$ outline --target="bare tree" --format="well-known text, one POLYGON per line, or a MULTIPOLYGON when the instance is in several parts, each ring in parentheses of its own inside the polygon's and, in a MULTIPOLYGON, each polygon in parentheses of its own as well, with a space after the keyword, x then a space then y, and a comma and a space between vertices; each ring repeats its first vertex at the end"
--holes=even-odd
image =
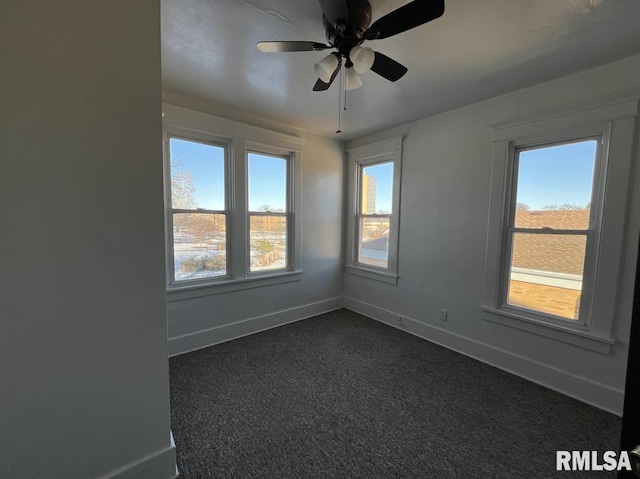
POLYGON ((175 209, 192 209, 196 207, 195 192, 195 187, 193 177, 190 171, 185 169, 180 159, 171 161, 171 195, 172 207, 175 209))
POLYGON ((565 203, 561 205, 554 204, 550 204, 543 206, 542 210, 559 211, 568 211, 581 210, 588 209, 589 205, 585 207, 574 203, 565 203))
POLYGON ((192 215, 189 221, 189 230, 198 243, 202 246, 214 237, 218 230, 218 228, 215 219, 215 215, 209 214, 196 214, 192 215))
POLYGON ((525 203, 519 202, 516 205, 516 210, 519 211, 526 211, 530 210, 530 206, 525 203))

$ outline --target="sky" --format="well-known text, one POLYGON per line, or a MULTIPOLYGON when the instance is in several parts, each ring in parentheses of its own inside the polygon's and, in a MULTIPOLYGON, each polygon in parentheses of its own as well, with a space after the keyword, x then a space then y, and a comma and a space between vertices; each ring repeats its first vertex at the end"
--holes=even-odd
POLYGON ((248 175, 249 211, 259 211, 262 205, 270 205, 270 211, 286 211, 286 160, 278 157, 268 156, 250 152, 248 155, 248 175))
MULTIPOLYGON (((525 150, 520 153, 516 201, 528 205, 531 210, 537 210, 549 205, 577 204, 585 207, 591 200, 592 181, 597 143, 594 139, 569 144, 525 150)), ((190 172, 194 180, 196 203, 200 209, 224 210, 224 148, 216 146, 173 138, 170 142, 172 168, 175 164, 190 172)), ((257 211, 262 205, 269 204, 273 210, 286 210, 286 160, 279 158, 249 152, 248 164, 249 186, 249 206, 251 211, 257 211)), ((376 178, 376 211, 391 211, 393 166, 391 162, 364 167, 365 173, 376 178)))
MULTIPOLYGON (((224 148, 212 145, 174 138, 170 138, 170 160, 172 169, 177 167, 190 173, 193 179, 195 190, 196 207, 211 210, 225 210, 224 171, 224 148)), ((273 211, 286 209, 286 159, 252 153, 248 153, 249 205, 250 211, 258 211, 262 205, 269 205, 273 211)))
POLYGON ((376 178, 376 205, 375 207, 376 213, 381 211, 390 212, 392 211, 392 196, 393 174, 393 162, 386 162, 384 163, 367 166, 363 168, 365 174, 372 177, 376 178))
POLYGON ((575 204, 584 207, 591 202, 592 183, 597 145, 597 140, 589 140, 543 148, 539 148, 521 151, 519 157, 518 180, 516 198, 517 203, 523 203, 529 206, 530 210, 539 210, 549 205, 575 204))

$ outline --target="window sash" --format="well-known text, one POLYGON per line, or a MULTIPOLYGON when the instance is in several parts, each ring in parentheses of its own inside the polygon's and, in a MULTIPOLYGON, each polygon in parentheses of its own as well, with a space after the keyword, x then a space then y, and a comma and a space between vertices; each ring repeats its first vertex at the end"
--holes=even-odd
POLYGON ((508 190, 508 227, 515 227, 515 221, 517 201, 517 192, 520 161, 520 153, 539 149, 579 143, 589 141, 596 141, 596 150, 592 182, 592 189, 590 198, 589 219, 589 229, 592 229, 601 209, 602 183, 601 175, 604 175, 602 164, 603 147, 604 137, 603 133, 594 135, 589 135, 555 141, 549 141, 533 144, 516 146, 512 144, 510 148, 510 168, 508 190))
MULTIPOLYGON (((360 267, 382 271, 392 271, 391 256, 391 242, 393 238, 393 219, 395 206, 392 201, 391 208, 391 213, 386 214, 372 213, 366 213, 362 212, 363 198, 363 180, 365 168, 382 164, 391 163, 394 169, 397 168, 396 161, 385 156, 383 159, 378 158, 371 160, 365 160, 357 161, 357 187, 356 192, 357 196, 355 218, 354 253, 353 263, 360 267), (363 233, 363 219, 372 218, 388 219, 389 225, 389 235, 387 253, 387 266, 385 267, 364 263, 360 261, 361 253, 361 241, 363 233)), ((392 177, 393 189, 396 185, 393 182, 394 178, 392 177)), ((392 189, 392 200, 395 192, 392 189)))
POLYGON ((598 134, 557 141, 551 141, 522 146, 511 145, 509 153, 511 166, 508 175, 506 212, 508 221, 503 230, 503 244, 501 258, 502 265, 498 285, 498 308, 506 310, 525 311, 536 316, 536 319, 549 322, 569 323, 584 328, 589 327, 593 299, 595 270, 597 259, 594 254, 597 252, 596 239, 600 226, 600 218, 602 206, 604 169, 603 164, 603 146, 604 138, 603 134, 598 134), (537 149, 581 142, 591 140, 597 141, 590 200, 589 229, 559 229, 546 227, 540 228, 531 228, 515 227, 515 221, 520 153, 537 149), (531 234, 562 235, 582 235, 586 237, 585 256, 583 269, 579 316, 576 320, 571 320, 543 312, 538 310, 519 308, 508 303, 510 271, 513 252, 513 239, 516 233, 531 234))
MULTIPOLYGON (((370 167, 388 163, 392 164, 394 171, 397 166, 394 160, 390 158, 384 158, 386 159, 362 160, 357 162, 357 195, 358 195, 356 203, 356 215, 364 215, 375 216, 379 214, 375 213, 368 214, 362 212, 363 195, 362 195, 364 187, 363 186, 364 169, 370 167)), ((393 201, 394 193, 392 189, 391 196, 392 198, 391 211, 388 215, 390 216, 394 214, 394 206, 393 201)), ((393 173, 391 178, 393 187, 395 190, 395 186, 393 183, 394 175, 393 173)), ((383 216, 386 214, 380 214, 383 216)))
POLYGON ((265 213, 268 214, 276 214, 276 212, 264 212, 250 209, 249 202, 249 155, 253 154, 265 156, 285 161, 285 196, 285 212, 277 212, 277 214, 291 214, 293 211, 293 205, 292 182, 294 177, 293 164, 293 152, 286 155, 280 153, 276 153, 267 148, 263 150, 253 148, 251 149, 247 149, 245 156, 246 168, 246 184, 247 213, 252 215, 265 213))
POLYGON ((175 285, 182 285, 197 284, 205 282, 217 281, 223 279, 229 279, 231 276, 230 264, 231 254, 229 228, 230 218, 228 213, 224 211, 195 209, 196 210, 175 209, 177 210, 170 210, 169 241, 169 260, 170 284, 175 285), (185 279, 177 279, 175 268, 175 237, 174 232, 175 226, 174 215, 181 214, 206 215, 212 214, 224 216, 225 231, 224 232, 225 258, 225 275, 213 275, 201 278, 185 279))
POLYGON ((561 233, 556 231, 550 232, 535 230, 518 231, 515 229, 510 229, 507 234, 506 243, 506 251, 503 272, 502 270, 500 308, 502 309, 531 312, 554 321, 569 322, 572 324, 585 326, 586 322, 586 315, 591 311, 584 311, 589 308, 590 298, 587 288, 589 284, 588 276, 590 264, 589 259, 593 234, 592 230, 567 230, 567 233, 561 233), (579 312, 578 318, 572 319, 555 315, 538 309, 522 307, 509 303, 509 284, 511 280, 513 253, 513 247, 514 239, 516 234, 540 234, 570 236, 585 236, 585 251, 583 263, 582 283, 579 312))
POLYGON ((205 138, 187 133, 173 133, 167 132, 165 138, 165 162, 167 227, 167 267, 169 278, 169 287, 195 285, 228 280, 232 277, 231 227, 233 219, 230 206, 231 202, 231 183, 230 142, 217 138, 205 138), (202 144, 222 148, 224 152, 223 174, 224 190, 224 210, 215 210, 203 208, 173 208, 172 200, 171 161, 171 149, 170 144, 173 139, 202 144), (224 275, 182 280, 176 279, 175 262, 174 214, 206 214, 223 215, 225 219, 225 249, 226 271, 224 275))
POLYGON ((357 213, 356 217, 355 254, 354 263, 359 266, 378 269, 382 271, 391 271, 391 250, 390 252, 391 242, 392 214, 363 214, 357 213), (363 220, 368 218, 379 219, 387 219, 389 223, 389 229, 387 253, 387 267, 378 266, 366 263, 360 261, 363 230, 363 220))
POLYGON ((187 135, 175 134, 168 133, 166 136, 166 153, 167 159, 166 163, 167 177, 168 210, 173 211, 180 210, 177 208, 173 209, 172 197, 171 164, 171 147, 170 149, 171 140, 174 139, 220 148, 224 150, 223 172, 224 194, 224 210, 210 210, 201 208, 185 209, 185 211, 190 211, 194 210, 201 211, 221 211, 229 214, 230 204, 230 163, 229 159, 230 155, 230 151, 229 144, 222 141, 209 140, 187 135))
POLYGON ((293 271, 295 266, 294 261, 296 253, 295 250, 296 240, 294 236, 296 231, 295 225, 294 196, 294 180, 295 176, 294 167, 294 151, 284 155, 281 150, 276 148, 261 147, 259 148, 248 148, 245 154, 246 176, 246 202, 247 206, 246 217, 246 242, 245 255, 246 261, 244 266, 247 277, 252 277, 271 274, 275 272, 293 271), (285 186, 286 190, 285 195, 285 211, 274 212, 270 211, 254 211, 249 208, 249 190, 248 186, 249 170, 249 153, 281 159, 285 161, 285 186), (260 217, 270 216, 275 217, 286 217, 286 255, 285 262, 286 266, 283 268, 259 271, 251 271, 251 216, 260 217))
POLYGON ((248 212, 247 221, 247 241, 246 256, 247 260, 246 265, 246 272, 247 276, 256 276, 270 274, 274 272, 291 271, 293 270, 293 240, 292 236, 294 231, 293 226, 293 217, 292 213, 288 213, 248 212), (280 217, 286 219, 286 227, 285 231, 286 235, 286 248, 285 267, 281 268, 256 271, 251 271, 251 217, 280 217))

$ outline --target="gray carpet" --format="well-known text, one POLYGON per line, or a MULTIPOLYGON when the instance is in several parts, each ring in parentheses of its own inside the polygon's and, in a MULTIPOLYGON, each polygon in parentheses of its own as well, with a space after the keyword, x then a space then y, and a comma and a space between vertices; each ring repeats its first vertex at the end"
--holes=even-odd
POLYGON ((178 465, 182 479, 209 478, 495 478, 616 477, 611 473, 555 472, 555 450, 617 450, 621 423, 617 417, 474 360, 352 312, 340 310, 170 359, 172 427, 177 447, 178 465))

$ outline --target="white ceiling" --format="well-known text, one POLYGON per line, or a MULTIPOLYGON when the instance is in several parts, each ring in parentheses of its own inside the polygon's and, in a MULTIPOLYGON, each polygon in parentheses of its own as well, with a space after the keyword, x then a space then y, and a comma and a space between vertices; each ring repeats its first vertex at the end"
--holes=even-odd
MULTIPOLYGON (((364 86, 347 93, 347 111, 342 113, 342 133, 337 136, 339 89, 337 80, 327 92, 312 92, 316 78, 312 65, 328 52, 260 53, 255 46, 257 41, 280 40, 302 40, 326 43, 321 21, 322 12, 318 0, 162 0, 162 54, 164 90, 201 98, 228 107, 284 122, 322 135, 347 140, 622 58, 640 52, 640 0, 446 0, 445 13, 441 18, 388 39, 366 42, 368 46, 389 56, 408 67, 408 73, 394 84, 370 72, 363 75, 364 86)), ((374 20, 408 2, 400 0, 371 0, 374 20)))

